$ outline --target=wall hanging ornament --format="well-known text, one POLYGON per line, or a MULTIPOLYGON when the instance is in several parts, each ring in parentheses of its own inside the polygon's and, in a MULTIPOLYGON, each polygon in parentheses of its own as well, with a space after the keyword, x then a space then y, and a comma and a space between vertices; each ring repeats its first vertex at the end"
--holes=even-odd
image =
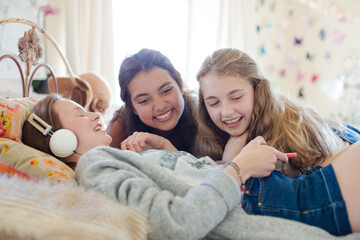
POLYGON ((337 30, 334 30, 333 33, 332 37, 332 41, 335 43, 340 43, 344 40, 345 36, 345 35, 341 33, 337 30))
POLYGON ((324 41, 326 37, 326 33, 324 29, 321 29, 319 33, 319 35, 320 39, 324 41))
POLYGON ((281 77, 285 77, 286 73, 286 69, 284 67, 282 70, 281 68, 280 75, 281 77))
POLYGON ((312 61, 314 58, 314 53, 313 55, 310 51, 306 51, 306 59, 312 61))
POLYGON ((303 73, 299 70, 297 71, 296 80, 297 82, 301 81, 303 78, 303 73))
POLYGON ((331 56, 329 51, 325 51, 324 55, 322 56, 324 56, 324 60, 329 60, 331 56))
POLYGON ((260 48, 259 51, 260 49, 260 53, 262 56, 266 55, 266 51, 265 44, 261 44, 260 48))
POLYGON ((317 74, 313 74, 311 78, 311 82, 314 83, 318 81, 319 76, 317 74))
POLYGON ((294 44, 297 45, 301 45, 303 40, 303 39, 298 37, 294 37, 294 44))
POLYGON ((304 99, 305 98, 304 93, 304 88, 302 87, 300 87, 298 91, 298 97, 302 99, 304 99))

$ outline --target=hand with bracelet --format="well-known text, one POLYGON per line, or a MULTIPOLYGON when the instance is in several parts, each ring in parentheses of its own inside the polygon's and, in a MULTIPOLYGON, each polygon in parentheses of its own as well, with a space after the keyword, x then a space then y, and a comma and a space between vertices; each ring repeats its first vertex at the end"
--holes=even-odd
POLYGON ((246 180, 252 177, 265 177, 269 176, 274 169, 278 160, 285 162, 289 161, 286 155, 272 147, 266 145, 266 141, 260 135, 247 144, 241 151, 232 161, 230 165, 225 168, 225 171, 234 177, 240 186, 245 184, 246 180))

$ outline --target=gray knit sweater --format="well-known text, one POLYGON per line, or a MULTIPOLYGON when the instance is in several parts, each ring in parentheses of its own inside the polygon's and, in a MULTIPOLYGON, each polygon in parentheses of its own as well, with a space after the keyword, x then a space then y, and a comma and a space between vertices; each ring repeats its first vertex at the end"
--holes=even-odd
MULTIPOLYGON (((182 239, 186 240, 197 239, 331 239, 336 238, 321 229, 293 221, 271 217, 247 215, 238 204, 241 196, 239 187, 233 178, 222 170, 215 170, 207 172, 200 183, 193 187, 178 178, 175 172, 180 158, 184 161, 191 161, 195 158, 188 159, 189 155, 179 154, 179 152, 158 151, 150 151, 140 154, 129 151, 123 151, 108 147, 98 147, 83 155, 79 161, 75 173, 76 179, 80 186, 97 189, 120 203, 134 206, 147 215, 151 230, 150 239, 182 239)), ((360 239, 360 234, 352 234, 342 238, 351 239, 360 239)), ((207 164, 202 158, 194 164, 197 168, 199 164, 207 164)))

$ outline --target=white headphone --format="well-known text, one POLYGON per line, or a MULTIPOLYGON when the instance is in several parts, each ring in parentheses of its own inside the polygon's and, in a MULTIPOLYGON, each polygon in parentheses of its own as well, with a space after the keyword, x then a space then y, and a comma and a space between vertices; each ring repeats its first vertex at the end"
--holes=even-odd
POLYGON ((35 114, 31 112, 31 114, 27 120, 30 124, 40 131, 45 136, 49 135, 51 136, 49 144, 50 149, 52 153, 58 157, 67 157, 76 152, 76 150, 78 143, 76 135, 70 130, 66 129, 60 129, 55 132, 51 131, 52 126, 48 124, 35 114))

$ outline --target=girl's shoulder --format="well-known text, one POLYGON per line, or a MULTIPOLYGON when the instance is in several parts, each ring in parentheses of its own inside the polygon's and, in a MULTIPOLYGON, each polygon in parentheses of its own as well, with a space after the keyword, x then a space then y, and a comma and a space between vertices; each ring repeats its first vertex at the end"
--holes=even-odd
POLYGON ((334 133, 346 141, 351 142, 349 143, 354 143, 360 140, 360 130, 354 126, 346 123, 344 123, 341 128, 337 129, 333 129, 334 133))
POLYGON ((112 141, 110 145, 111 146, 116 148, 120 148, 120 143, 128 137, 127 127, 124 114, 122 108, 118 109, 120 110, 115 111, 113 117, 108 124, 106 128, 106 133, 112 137, 112 141))

